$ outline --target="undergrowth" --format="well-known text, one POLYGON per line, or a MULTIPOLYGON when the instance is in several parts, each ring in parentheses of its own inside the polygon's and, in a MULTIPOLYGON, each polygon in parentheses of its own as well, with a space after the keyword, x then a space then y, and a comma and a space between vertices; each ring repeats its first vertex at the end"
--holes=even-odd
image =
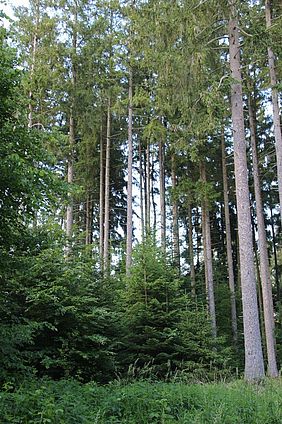
POLYGON ((166 424, 179 423, 187 423, 254 424, 259 423, 278 424, 282 423, 282 385, 281 380, 273 381, 266 381, 258 385, 249 385, 240 380, 231 383, 197 384, 189 385, 182 383, 151 383, 146 381, 129 384, 115 383, 105 386, 99 386, 93 383, 83 385, 73 380, 52 381, 42 380, 26 382, 17 388, 7 384, 3 388, 0 394, 0 424, 33 424, 37 423, 72 424, 92 424, 99 423, 103 424, 122 423, 135 424, 162 423, 166 424))

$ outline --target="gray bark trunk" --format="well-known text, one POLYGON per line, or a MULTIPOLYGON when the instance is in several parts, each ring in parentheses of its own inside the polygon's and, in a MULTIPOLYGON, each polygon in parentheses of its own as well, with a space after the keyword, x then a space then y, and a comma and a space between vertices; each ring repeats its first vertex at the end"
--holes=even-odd
POLYGON ((154 243, 156 240, 156 236, 157 218, 157 205, 155 201, 154 182, 154 171, 155 173, 154 164, 155 164, 154 159, 154 153, 152 154, 151 171, 151 200, 152 204, 153 220, 153 234, 154 243))
POLYGON ((259 166, 258 162, 256 142, 256 120, 255 113, 251 97, 249 94, 248 103, 252 153, 254 188, 255 194, 258 235, 259 258, 261 281, 265 331, 266 345, 267 349, 268 371, 269 376, 274 377, 278 377, 278 372, 276 360, 274 328, 274 317, 272 291, 267 244, 262 200, 260 186, 259 166))
POLYGON ((100 269, 101 273, 103 270, 104 256, 103 251, 104 253, 104 205, 105 201, 104 196, 105 193, 104 188, 105 190, 104 181, 104 153, 103 130, 103 125, 101 125, 100 144, 100 172, 99 195, 99 247, 100 265, 100 269))
MULTIPOLYGON (((69 123, 69 152, 67 166, 67 183, 71 186, 73 182, 74 171, 73 162, 73 156, 75 140, 74 120, 72 110, 71 108, 69 123)), ((73 200, 72 195, 69 194, 69 198, 67 207, 66 218, 66 233, 68 240, 68 249, 69 251, 73 230, 73 200)))
POLYGON ((224 205, 225 228, 226 238, 227 263, 228 267, 228 278, 230 294, 231 308, 231 319, 233 339, 236 348, 238 340, 237 317, 236 306, 235 287, 235 283, 233 263, 232 245, 231 232, 230 217, 229 212, 229 196, 228 181, 226 165, 224 132, 223 130, 222 135, 222 140, 221 144, 222 150, 222 165, 223 183, 224 205))
POLYGON ((174 264, 180 271, 180 257, 179 236, 178 213, 178 204, 175 191, 177 187, 176 164, 175 155, 176 154, 172 153, 171 166, 171 175, 173 195, 172 204, 172 209, 173 227, 172 231, 173 245, 173 256, 174 264))
MULTIPOLYGON (((74 99, 75 93, 77 76, 76 72, 76 68, 74 59, 77 53, 77 34, 76 30, 77 22, 77 12, 75 9, 74 18, 74 28, 72 36, 72 41, 73 55, 71 59, 72 63, 71 62, 72 72, 71 81, 73 93, 72 94, 70 109, 69 126, 69 148, 67 177, 67 181, 70 186, 73 184, 74 170, 74 158, 75 136, 75 122, 74 118, 75 98, 74 99)), ((71 253, 70 252, 71 244, 71 240, 73 233, 73 197, 71 193, 69 196, 69 201, 67 206, 66 221, 66 233, 68 241, 67 250, 67 254, 71 253)))
POLYGON ((164 148, 163 141, 159 141, 159 180, 160 202, 160 215, 161 223, 160 221, 161 227, 161 244, 163 252, 165 253, 166 249, 166 214, 165 193, 165 180, 164 159, 164 148))
POLYGON ((132 177, 133 155, 133 144, 132 135, 133 113, 133 104, 132 106, 133 98, 133 93, 132 68, 129 71, 129 77, 128 106, 128 172, 127 195, 127 224, 126 247, 126 275, 129 276, 132 262, 132 242, 133 232, 132 209, 132 177))
POLYGON ((144 243, 145 235, 145 229, 144 210, 144 205, 143 186, 143 164, 142 149, 141 140, 139 140, 139 176, 140 196, 140 211, 141 227, 141 231, 142 243, 144 243))
POLYGON ((103 249, 104 261, 104 272, 109 273, 109 247, 110 213, 110 160, 111 138, 111 102, 110 98, 108 99, 107 116, 106 143, 106 151, 105 174, 105 187, 104 202, 105 200, 104 207, 104 245, 103 249))
POLYGON ((190 269, 191 287, 191 291, 193 296, 196 296, 196 284, 195 271, 194 258, 193 237, 192 215, 192 208, 190 203, 188 206, 188 233, 189 253, 189 263, 190 269))
POLYGON ((276 237, 275 233, 274 224, 273 213, 272 206, 270 206, 270 213, 271 225, 271 229, 273 245, 273 251, 275 268, 275 272, 276 292, 276 302, 279 303, 280 301, 280 283, 279 278, 278 261, 276 243, 276 237))
MULTIPOLYGON (((279 195, 280 209, 280 213, 281 225, 282 223, 282 135, 281 130, 280 115, 279 100, 278 91, 276 87, 277 81, 275 66, 275 57, 274 53, 270 47, 268 47, 268 59, 269 69, 271 88, 272 98, 273 116, 273 120, 275 143, 276 153, 277 169, 278 185, 279 195)), ((266 0, 265 4, 266 26, 268 30, 271 26, 272 22, 271 11, 271 0, 266 0)))
POLYGON ((85 244, 90 246, 91 242, 92 222, 91 211, 91 206, 92 202, 90 193, 87 193, 86 197, 85 212, 85 244))
POLYGON ((230 9, 229 32, 229 45, 230 65, 232 81, 231 86, 231 102, 234 148, 235 180, 238 223, 241 283, 243 312, 244 339, 245 349, 245 379, 249 381, 262 379, 264 376, 264 367, 261 338, 259 323, 259 318, 254 264, 253 245, 251 226, 250 203, 248 181, 248 176, 246 150, 244 121, 242 91, 242 81, 240 63, 239 29, 238 28, 236 4, 235 0, 229 0, 230 9))
POLYGON ((151 167, 150 160, 151 162, 150 153, 150 144, 148 140, 146 151, 146 163, 145 161, 146 167, 146 176, 145 192, 146 200, 145 204, 146 224, 146 236, 149 236, 151 232, 151 203, 150 199, 151 189, 151 167))
MULTIPOLYGON (((211 238, 210 225, 210 221, 208 203, 206 198, 204 198, 202 204, 202 224, 203 240, 204 252, 205 272, 206 288, 207 300, 209 315, 211 322, 212 335, 215 339, 217 335, 216 314, 215 310, 214 287, 213 274, 212 255, 211 238)), ((200 169, 201 179, 205 184, 206 180, 206 175, 205 166, 202 162, 200 169)))
MULTIPOLYGON (((32 46, 31 58, 30 77, 30 83, 32 84, 33 79, 35 71, 35 64, 37 48, 38 36, 39 23, 40 15, 39 4, 39 0, 36 3, 36 15, 35 20, 36 18, 35 27, 35 31, 33 35, 32 46)), ((33 96, 32 87, 29 92, 29 102, 28 107, 29 111, 28 116, 28 127, 32 129, 33 123, 33 109, 32 100, 33 96)))

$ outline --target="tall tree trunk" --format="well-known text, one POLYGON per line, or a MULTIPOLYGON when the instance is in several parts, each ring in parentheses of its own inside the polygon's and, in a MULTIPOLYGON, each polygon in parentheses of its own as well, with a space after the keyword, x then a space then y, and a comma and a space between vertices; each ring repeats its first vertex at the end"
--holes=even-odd
MULTIPOLYGON (((71 72, 72 70, 71 81, 72 89, 70 110, 69 123, 69 148, 67 176, 67 181, 71 188, 73 183, 74 173, 74 159, 75 137, 75 122, 74 118, 75 100, 75 95, 77 75, 76 65, 77 45, 77 11, 75 8, 74 17, 74 27, 72 37, 72 47, 73 51, 71 59, 71 72)), ((66 220, 66 233, 68 241, 67 254, 71 253, 70 252, 71 244, 71 240, 73 233, 73 195, 70 193, 67 207, 66 220)))
POLYGON ((165 253, 166 249, 166 214, 165 193, 165 179, 164 158, 164 145, 162 139, 159 143, 159 180, 160 202, 160 208, 161 230, 161 244, 163 252, 165 253))
POLYGON ((105 187, 104 202, 105 200, 104 207, 104 245, 103 249, 104 263, 104 272, 109 273, 109 250, 110 216, 110 160, 111 138, 111 101, 109 97, 108 101, 107 114, 106 142, 106 151, 105 174, 105 187))
POLYGON ((253 243, 254 249, 255 266, 257 279, 258 297, 259 314, 260 320, 260 328, 262 339, 262 344, 263 352, 265 355, 266 349, 265 325, 264 322, 263 306, 262 293, 262 289, 260 269, 258 255, 258 249, 255 235, 257 230, 255 225, 254 216, 254 208, 252 208, 253 212, 253 214, 251 214, 252 224, 253 243))
POLYGON ((104 196, 105 192, 104 176, 104 153, 103 124, 101 124, 100 143, 100 172, 99 195, 99 246, 100 268, 101 273, 103 271, 104 257, 104 208, 105 200, 104 196))
POLYGON ((276 292, 277 294, 276 301, 278 304, 280 300, 280 284, 279 277, 278 262, 277 253, 276 242, 276 238, 274 226, 273 217, 273 213, 272 206, 270 206, 270 215, 271 225, 272 239, 273 251, 275 268, 275 272, 276 292))
MULTIPOLYGON (((208 308, 210 320, 211 320, 212 335, 215 339, 217 335, 216 315, 215 310, 214 287, 213 275, 212 254, 211 239, 210 222, 208 202, 205 196, 202 203, 202 222, 203 242, 204 250, 205 272, 206 288, 208 308)), ((206 183, 206 174, 205 165, 202 161, 200 168, 201 179, 203 183, 206 183)))
POLYGON ((178 202, 176 198, 177 179, 176 172, 176 162, 175 153, 172 153, 171 164, 171 171, 172 189, 173 193, 172 204, 172 210, 173 226, 172 230, 173 244, 173 258, 174 264, 180 271, 180 257, 179 236, 178 213, 178 202))
POLYGON ((150 148, 150 144, 148 140, 147 144, 146 153, 146 159, 145 164, 146 168, 146 172, 145 179, 146 177, 145 186, 145 193, 146 199, 145 203, 146 223, 146 236, 150 236, 151 230, 151 203, 150 199, 151 191, 151 165, 150 148))
MULTIPOLYGON (((40 17, 39 0, 37 0, 35 7, 36 11, 35 22, 35 30, 33 34, 32 44, 31 51, 31 63, 29 75, 30 84, 30 88, 28 96, 29 97, 28 106, 28 128, 32 128, 33 124, 33 105, 32 103, 33 99, 33 95, 32 86, 35 70, 35 65, 37 48, 38 38, 39 21, 40 17)), ((35 211, 33 221, 33 228, 37 228, 37 211, 35 211)))
MULTIPOLYGON (((278 91, 276 87, 277 81, 275 66, 275 57, 274 53, 270 47, 268 47, 268 59, 271 89, 272 96, 273 118, 274 134, 275 140, 276 156, 277 166, 278 188, 279 192, 280 212, 280 218, 282 224, 282 138, 280 117, 280 113, 278 91)), ((269 30, 272 24, 271 9, 271 0, 265 0, 265 4, 266 26, 269 30)))
POLYGON ((90 240, 91 224, 90 225, 91 217, 91 197, 89 192, 88 191, 86 195, 85 210, 85 245, 89 245, 90 244, 90 240))
POLYGON ((195 224, 196 236, 196 264, 197 270, 199 269, 200 265, 200 254, 201 236, 199 231, 200 227, 199 214, 199 209, 197 206, 196 210, 196 214, 195 216, 196 220, 195 224))
POLYGON ((222 132, 221 146, 222 148, 222 165, 223 183, 224 205, 225 226, 226 238, 227 261, 228 269, 228 278, 230 294, 231 308, 231 318, 233 339, 235 347, 237 346, 238 339, 237 318, 236 305, 235 288, 235 284, 233 262, 232 244, 231 233, 230 217, 229 212, 229 196, 228 181, 226 165, 225 147, 224 130, 222 132))
MULTIPOLYGON (((31 64, 29 76, 31 86, 33 81, 35 70, 35 65, 37 48, 38 40, 39 20, 40 18, 40 0, 37 0, 35 4, 35 14, 36 12, 35 21, 35 30, 33 36, 32 42, 31 59, 31 64)), ((33 98, 33 95, 32 86, 29 91, 29 100, 28 107, 29 111, 28 116, 28 127, 32 129, 33 123, 33 106, 32 102, 33 98)))
POLYGON ((154 241, 156 241, 156 237, 157 219, 157 208, 156 210, 157 205, 155 201, 154 184, 154 171, 155 173, 154 164, 155 164, 154 160, 154 156, 152 154, 151 171, 151 199, 152 203, 153 219, 153 237, 154 241))
POLYGON ((190 203, 189 202, 188 209, 188 234, 189 254, 189 265, 190 269, 191 287, 191 291, 193 296, 196 296, 196 282, 195 273, 194 258, 193 237, 192 215, 192 207, 190 203))
POLYGON ((133 155, 133 143, 132 136, 133 114, 133 81, 132 70, 130 67, 129 74, 129 80, 128 103, 128 172, 127 195, 127 223, 126 246, 126 275, 129 276, 132 262, 132 246, 133 228, 132 205, 132 177, 133 155))
MULTIPOLYGON (((74 121, 72 107, 71 109, 69 121, 69 152, 67 166, 67 181, 70 186, 70 188, 73 183, 74 171, 74 160, 73 158, 74 154, 75 136, 74 121)), ((66 233, 68 240, 68 253, 70 253, 70 249, 71 241, 73 230, 73 198, 72 194, 69 194, 69 198, 67 207, 66 220, 66 233)))
POLYGON ((142 243, 144 243, 145 235, 145 227, 144 208, 144 197, 143 192, 144 194, 143 187, 143 178, 144 180, 143 171, 143 163, 142 148, 141 139, 139 139, 139 176, 140 196, 140 209, 141 227, 141 231, 142 243))
POLYGON ((85 244, 87 245, 91 245, 93 241, 92 233, 93 219, 93 201, 92 196, 90 191, 89 190, 86 197, 85 218, 85 244))
POLYGON ((250 94, 248 98, 249 117, 251 140, 253 171, 257 221, 258 229, 258 238, 260 271, 262 288, 262 294, 264 317, 265 332, 268 364, 268 373, 270 377, 278 377, 278 372, 276 360, 274 328, 274 317, 272 291, 267 244, 262 200, 260 186, 259 166, 258 162, 256 140, 256 122, 255 111, 250 94))
POLYGON ((254 265, 253 244, 251 226, 250 203, 248 181, 248 175, 245 136, 242 90, 242 81, 240 65, 240 56, 239 33, 237 13, 235 0, 229 0, 230 9, 229 32, 229 45, 230 65, 232 81, 231 86, 231 102, 234 148, 235 179, 238 222, 238 227, 240 258, 241 287, 242 293, 244 334, 245 354, 245 378, 247 381, 258 380, 264 377, 264 365, 260 330, 254 265))

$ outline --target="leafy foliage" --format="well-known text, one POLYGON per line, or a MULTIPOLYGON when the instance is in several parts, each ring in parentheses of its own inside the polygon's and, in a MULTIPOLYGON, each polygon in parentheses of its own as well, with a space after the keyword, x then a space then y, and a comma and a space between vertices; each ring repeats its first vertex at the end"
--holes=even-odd
POLYGON ((66 380, 55 382, 44 381, 28 382, 15 391, 11 385, 7 384, 1 393, 0 402, 0 422, 8 422, 12 424, 27 423, 33 424, 38 423, 83 424, 102 423, 159 423, 212 423, 216 422, 225 423, 240 423, 249 424, 267 422, 273 424, 281 422, 282 416, 280 404, 281 394, 281 382, 277 381, 259 386, 247 385, 241 382, 226 384, 222 383, 210 385, 189 385, 181 383, 170 384, 160 383, 151 384, 144 382, 137 383, 125 386, 118 384, 100 388, 93 383, 81 386, 78 382, 66 380))

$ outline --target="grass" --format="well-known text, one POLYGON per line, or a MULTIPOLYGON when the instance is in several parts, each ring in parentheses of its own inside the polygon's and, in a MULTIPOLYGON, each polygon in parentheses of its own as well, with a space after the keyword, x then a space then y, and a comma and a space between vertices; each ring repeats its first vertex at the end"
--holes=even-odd
POLYGON ((222 383, 198 385, 189 385, 181 383, 160 383, 138 382, 126 385, 117 383, 102 387, 92 384, 81 385, 77 382, 68 380, 59 382, 47 381, 27 382, 15 390, 8 386, 0 392, 0 424, 7 424, 19 423, 90 424, 100 423, 105 424, 117 423, 140 424, 162 423, 166 424, 183 423, 257 424, 282 424, 282 380, 266 381, 258 385, 248 385, 242 381, 238 381, 227 384, 222 383))

